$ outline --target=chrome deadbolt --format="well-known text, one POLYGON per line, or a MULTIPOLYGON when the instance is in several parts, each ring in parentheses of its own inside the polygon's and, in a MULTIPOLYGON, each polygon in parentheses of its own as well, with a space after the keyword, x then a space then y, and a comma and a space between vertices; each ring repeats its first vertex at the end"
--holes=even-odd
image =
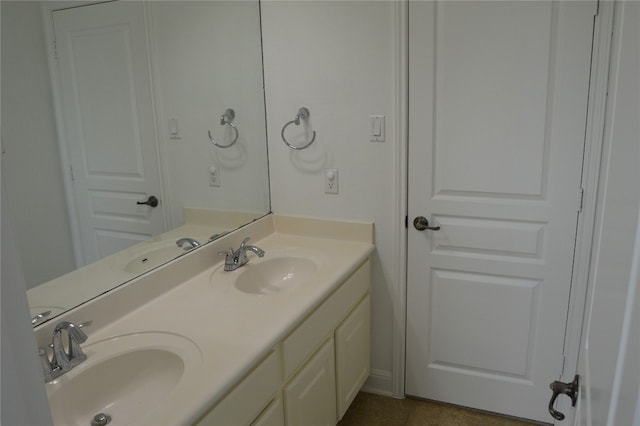
POLYGON ((158 198, 152 195, 145 201, 140 201, 136 202, 136 204, 141 205, 149 205, 149 206, 154 208, 158 206, 159 202, 158 198))
POLYGON ((437 231, 441 229, 440 226, 429 226, 429 222, 426 218, 422 216, 419 216, 414 219, 413 224, 415 229, 420 231, 429 230, 437 231))

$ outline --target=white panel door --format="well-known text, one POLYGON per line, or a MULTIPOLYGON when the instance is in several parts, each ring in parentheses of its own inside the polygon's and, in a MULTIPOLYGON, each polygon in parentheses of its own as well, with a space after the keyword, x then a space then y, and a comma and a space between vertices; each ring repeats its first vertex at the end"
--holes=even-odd
POLYGON ((589 296, 581 345, 579 369, 581 385, 580 415, 575 419, 575 424, 594 425, 640 425, 640 312, 640 72, 640 2, 632 1, 616 3, 608 102, 594 241, 593 245, 589 287, 589 296))
POLYGON ((549 383, 561 376, 563 348, 579 202, 579 194, 589 78, 591 42, 595 2, 445 1, 441 2, 410 2, 409 71, 409 197, 406 394, 547 422, 553 421, 546 409, 550 396, 549 383), (441 229, 418 231, 412 223, 420 215, 441 229))
POLYGON ((73 173, 73 184, 78 224, 85 264, 99 259, 162 232, 165 226, 162 208, 136 204, 152 195, 160 199, 160 181, 152 96, 149 49, 147 43, 143 2, 111 2, 53 12, 62 101, 62 113, 67 146, 73 173))

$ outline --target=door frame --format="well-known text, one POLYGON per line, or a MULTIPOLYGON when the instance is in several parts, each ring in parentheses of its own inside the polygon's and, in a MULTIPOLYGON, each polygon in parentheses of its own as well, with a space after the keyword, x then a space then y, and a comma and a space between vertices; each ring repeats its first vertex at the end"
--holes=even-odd
MULTIPOLYGON (((85 0, 81 1, 67 0, 42 2, 42 20, 46 45, 47 61, 52 93, 53 108, 56 130, 56 137, 59 153, 59 161, 61 168, 65 198, 70 226, 75 265, 77 269, 85 265, 75 200, 70 158, 67 141, 62 108, 61 80, 56 56, 53 12, 57 10, 110 2, 115 0, 85 0)), ((168 183, 165 169, 166 159, 165 147, 161 142, 163 133, 160 125, 161 121, 158 107, 154 101, 152 105, 157 152, 157 158, 160 180, 160 207, 163 211, 165 229, 170 229, 172 221, 169 215, 171 201, 168 195, 168 183)), ((151 88, 153 99, 158 99, 159 87, 158 89, 155 61, 155 45, 149 43, 151 88)), ((145 15, 149 16, 149 4, 145 2, 144 7, 145 15)), ((145 30, 148 40, 152 29, 150 24, 145 30)))
MULTIPOLYGON (((596 217, 598 185, 600 179, 602 152, 605 124, 611 49, 614 18, 615 2, 598 1, 598 14, 595 18, 593 40, 591 71, 583 168, 582 187, 584 191, 582 201, 582 210, 579 216, 574 257, 574 272, 572 278, 564 346, 564 359, 563 373, 559 381, 571 382, 578 370, 578 362, 587 298, 588 283, 591 270, 590 266, 596 217)), ((572 425, 574 410, 568 398, 560 398, 556 408, 563 413, 570 413, 563 422, 557 421, 558 425, 572 425)))
MULTIPOLYGON (((578 219, 574 259, 574 271, 571 284, 564 347, 563 379, 571 381, 576 371, 586 296, 593 229, 595 223, 596 199, 600 167, 605 112, 614 2, 597 2, 598 13, 595 17, 589 99, 585 135, 585 145, 581 185, 583 189, 582 206, 578 219)), ((405 395, 405 359, 407 299, 407 242, 408 228, 406 222, 408 215, 408 153, 409 147, 408 114, 409 89, 408 84, 409 0, 399 0, 394 4, 395 26, 395 86, 396 92, 394 109, 397 126, 395 151, 396 167, 395 185, 396 191, 396 238, 394 242, 396 255, 396 287, 393 304, 392 396, 402 399, 405 395)), ((563 397, 558 408, 567 412, 572 407, 563 397)))

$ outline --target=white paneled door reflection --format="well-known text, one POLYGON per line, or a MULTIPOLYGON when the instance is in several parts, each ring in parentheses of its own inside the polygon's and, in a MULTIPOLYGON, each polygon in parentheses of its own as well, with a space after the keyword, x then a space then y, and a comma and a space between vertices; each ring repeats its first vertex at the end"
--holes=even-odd
POLYGON ((410 2, 409 96, 410 100, 409 223, 421 215, 441 229, 419 231, 410 226, 408 238, 408 295, 406 394, 552 423, 546 408, 551 395, 548 384, 560 377, 578 211, 590 65, 591 39, 595 2, 465 2, 410 2))
POLYGON ((53 14, 56 42, 56 49, 66 146, 73 175, 73 195, 84 264, 94 261, 163 232, 165 226, 163 208, 137 204, 152 195, 160 198, 160 181, 156 138, 153 114, 149 48, 147 43, 144 7, 143 2, 110 2, 56 11, 53 14))

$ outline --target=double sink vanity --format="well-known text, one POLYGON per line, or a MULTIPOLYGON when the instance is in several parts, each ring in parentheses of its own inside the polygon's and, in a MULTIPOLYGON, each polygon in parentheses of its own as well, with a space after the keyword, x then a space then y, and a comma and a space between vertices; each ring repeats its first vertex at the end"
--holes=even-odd
MULTIPOLYGON (((45 384, 55 425, 125 424, 144 425, 333 425, 341 418, 370 373, 370 256, 373 251, 373 224, 268 215, 153 270, 36 328, 38 347, 49 348, 57 324, 87 325, 80 329, 89 337, 78 346, 87 359, 45 384), (232 265, 241 253, 248 259, 244 265, 232 265)), ((56 362, 49 349, 41 356, 44 371, 56 362)), ((57 334, 66 338, 67 330, 59 330, 57 334)))

